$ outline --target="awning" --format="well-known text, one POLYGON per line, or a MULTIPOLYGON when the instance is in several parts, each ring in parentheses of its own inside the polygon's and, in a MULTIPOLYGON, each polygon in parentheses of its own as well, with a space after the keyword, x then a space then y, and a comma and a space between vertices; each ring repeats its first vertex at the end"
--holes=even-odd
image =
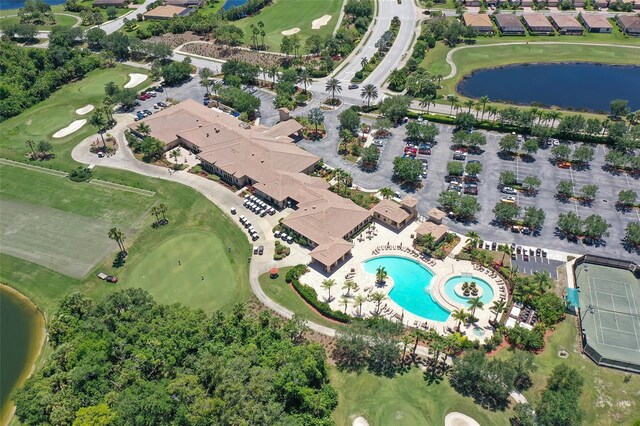
POLYGON ((278 268, 273 268, 270 270, 270 274, 273 275, 277 275, 279 271, 278 272, 278 268))
POLYGON ((566 298, 569 304, 569 307, 575 307, 579 308, 580 307, 579 300, 579 293, 578 289, 574 288, 568 288, 567 294, 566 298))

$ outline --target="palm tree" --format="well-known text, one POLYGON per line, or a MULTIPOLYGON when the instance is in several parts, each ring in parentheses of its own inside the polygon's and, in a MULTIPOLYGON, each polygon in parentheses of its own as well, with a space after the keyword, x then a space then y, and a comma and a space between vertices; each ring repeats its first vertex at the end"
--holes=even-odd
POLYGON ((421 241, 425 246, 428 250, 433 250, 436 243, 435 237, 430 233, 426 234, 424 234, 421 240, 421 241))
POLYGON ((156 217, 156 223, 159 222, 159 213, 158 208, 157 206, 153 206, 151 209, 151 213, 156 217))
POLYGON ((496 118, 498 113, 498 109, 497 107, 493 105, 489 105, 486 109, 488 116, 493 116, 493 122, 495 123, 496 118))
POLYGON ((318 133, 318 126, 324 122, 324 115, 323 111, 319 108, 314 108, 309 111, 308 117, 309 123, 315 126, 315 133, 318 133))
POLYGON ((331 288, 336 285, 336 281, 333 279, 325 279, 324 281, 323 279, 321 286, 328 291, 328 297, 327 302, 331 302, 332 298, 331 297, 331 288))
POLYGON ((353 306, 357 306, 358 308, 358 316, 361 317, 362 317, 362 311, 361 313, 362 305, 363 303, 367 301, 367 298, 362 295, 358 294, 359 295, 356 295, 353 302, 353 306))
POLYGON ((368 65, 369 61, 367 57, 363 57, 361 61, 361 66, 363 70, 364 70, 367 65, 368 65))
POLYGON ((429 114, 429 110, 431 105, 436 105, 433 101, 435 97, 432 95, 427 95, 421 99, 419 105, 422 109, 423 107, 423 113, 426 106, 426 113, 429 114))
POLYGON ((459 100, 458 96, 452 94, 448 94, 446 98, 451 104, 450 116, 451 114, 452 116, 454 106, 459 100))
POLYGON ((344 170, 340 168, 336 168, 338 169, 335 169, 335 174, 338 185, 342 184, 343 186, 343 194, 346 194, 347 186, 348 181, 350 177, 350 174, 344 170))
POLYGON ((468 107, 468 113, 472 112, 471 111, 471 107, 472 109, 475 104, 475 101, 472 99, 468 99, 463 102, 463 105, 468 107))
POLYGON ((113 240, 117 243, 121 253, 122 253, 126 252, 124 244, 125 236, 123 232, 119 229, 115 227, 110 229, 108 233, 108 237, 113 240))
POLYGON ((402 354, 401 359, 401 367, 404 367, 404 363, 406 355, 406 351, 409 343, 410 343, 412 339, 410 335, 405 334, 401 336, 401 342, 403 346, 402 354))
POLYGON ((551 127, 554 127, 554 124, 557 119, 561 117, 561 113, 557 111, 549 111, 548 114, 549 119, 551 119, 552 120, 551 125, 551 127))
POLYGON ((264 23, 261 21, 260 20, 257 24, 258 27, 260 31, 261 41, 261 48, 264 49, 265 47, 264 39, 266 35, 266 33, 264 29, 264 23))
POLYGON ((442 341, 443 345, 442 351, 444 354, 443 364, 447 364, 446 363, 448 356, 451 356, 460 351, 461 347, 460 342, 458 338, 455 334, 446 335, 442 341))
POLYGON ((505 256, 507 255, 511 256, 513 252, 513 251, 510 245, 504 244, 498 246, 498 251, 502 253, 503 255, 502 254, 501 264, 504 265, 505 256))
POLYGON ((475 298, 470 298, 467 302, 468 306, 469 304, 469 309, 471 309, 471 316, 474 316, 476 308, 477 309, 478 308, 482 309, 484 305, 484 303, 482 302, 480 297, 473 297, 475 298))
POLYGON ((370 295, 370 300, 375 303, 376 303, 376 315, 379 315, 380 311, 380 304, 385 300, 387 296, 383 293, 379 292, 375 292, 370 295))
POLYGON ((490 309, 491 311, 492 312, 496 314, 494 321, 497 321, 499 315, 505 311, 506 306, 506 302, 503 300, 497 300, 493 302, 493 304, 490 309))
POLYGON ((387 199, 392 198, 395 194, 395 193, 391 188, 387 187, 382 187, 379 192, 381 196, 385 199, 387 199))
POLYGON ((412 357, 415 362, 416 356, 416 352, 418 344, 420 340, 425 338, 426 337, 426 333, 422 330, 417 328, 413 328, 410 332, 410 336, 414 338, 414 345, 412 351, 412 357))
POLYGON ((175 168, 179 167, 178 166, 178 159, 181 155, 180 151, 176 149, 172 151, 171 150, 170 157, 174 159, 175 163, 175 168))
POLYGON ((367 107, 371 106, 370 105, 371 100, 376 100, 379 96, 377 87, 375 85, 371 84, 367 84, 362 88, 361 93, 361 98, 366 99, 367 101, 367 107))
POLYGON ((31 139, 27 139, 25 142, 25 143, 29 148, 30 149, 32 154, 31 155, 32 159, 35 159, 37 156, 35 149, 36 143, 35 145, 35 141, 31 139))
POLYGON ((466 246, 469 252, 479 244, 480 238, 478 232, 474 231, 470 231, 465 235, 468 239, 467 246, 466 246))
POLYGON ((441 74, 436 74, 434 77, 434 78, 437 82, 438 88, 440 88, 440 84, 444 76, 441 74))
POLYGON ((304 91, 307 92, 307 86, 312 83, 311 75, 307 69, 302 69, 298 75, 297 80, 298 83, 303 85, 304 87, 304 91))
POLYGON ((147 136, 151 133, 151 129, 150 129, 149 125, 143 122, 140 122, 137 127, 136 130, 137 132, 146 137, 147 136))
POLYGON ((518 267, 512 265, 509 269, 508 274, 508 278, 510 281, 514 279, 517 275, 518 271, 518 267))
POLYGON ((115 102, 112 97, 106 96, 103 101, 104 109, 105 113, 106 112, 109 123, 114 123, 113 114, 113 108, 115 104, 115 102))
POLYGON ((335 100, 335 94, 336 92, 340 93, 342 90, 341 84, 339 80, 335 78, 332 78, 327 81, 326 86, 326 90, 332 92, 332 99, 335 100))
POLYGON ((357 285, 354 281, 350 280, 348 280, 344 283, 342 288, 345 290, 347 290, 346 297, 350 297, 350 292, 355 289, 357 285))
POLYGON ((376 282, 379 284, 383 284, 388 276, 388 274, 385 267, 383 266, 379 266, 376 271, 376 282))
POLYGON ((460 328, 461 323, 467 320, 470 316, 470 314, 463 309, 459 308, 451 313, 452 318, 457 319, 456 328, 458 331, 460 328))
POLYGON ((102 140, 104 146, 106 147, 106 145, 103 134, 106 129, 107 121, 105 117, 100 110, 98 110, 92 114, 89 120, 89 124, 97 128, 102 140))
POLYGON ((553 283, 550 276, 549 272, 545 270, 546 271, 539 271, 534 273, 531 279, 537 288, 537 292, 540 294, 544 293, 549 288, 553 287, 553 283))
POLYGON ((158 213, 162 215, 164 220, 166 221, 166 213, 168 209, 167 208, 165 204, 161 203, 160 203, 157 208, 158 208, 158 213))
POLYGON ((211 83, 210 77, 214 77, 214 73, 208 68, 202 68, 199 72, 200 81, 200 85, 206 88, 207 94, 209 94, 210 87, 212 82, 211 83))
POLYGON ((343 296, 342 298, 341 296, 340 302, 344 307, 344 312, 346 315, 347 311, 347 307, 349 303, 349 299, 348 298, 343 296))
POLYGON ((267 74, 272 80, 272 87, 274 87, 276 82, 276 78, 278 78, 278 66, 276 65, 269 67, 267 74))
POLYGON ((489 101, 489 97, 485 95, 479 98, 479 102, 482 106, 482 113, 481 118, 484 118, 484 116, 486 109, 486 105, 489 101))

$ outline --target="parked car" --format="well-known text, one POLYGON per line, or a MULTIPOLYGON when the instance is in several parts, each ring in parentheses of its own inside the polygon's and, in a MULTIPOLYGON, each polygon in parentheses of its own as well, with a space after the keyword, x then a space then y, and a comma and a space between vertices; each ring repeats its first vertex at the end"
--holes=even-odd
POLYGON ((564 161, 565 162, 560 162, 558 163, 558 167, 564 169, 570 169, 572 165, 572 163, 564 161))
POLYGON ((491 245, 491 249, 492 251, 496 251, 497 247, 497 242, 493 242, 491 245))
POLYGON ((353 90, 358 88, 359 87, 358 84, 349 84, 348 89, 349 90, 353 90))
POLYGON ((517 194, 517 192, 514 188, 507 186, 506 186, 502 188, 502 193, 506 194, 515 195, 517 194))
POLYGON ((158 102, 158 104, 159 106, 165 108, 163 107, 167 107, 167 104, 163 102, 158 102))
POLYGON ((464 192, 465 194, 474 195, 478 195, 478 189, 477 185, 466 185, 464 188, 464 192))
POLYGON ((152 111, 146 109, 142 111, 144 112, 143 113, 147 116, 148 116, 152 115, 152 111))
POLYGON ((502 197, 500 201, 503 203, 514 204, 516 203, 516 197, 512 196, 505 196, 507 197, 502 197))
POLYGON ((264 251, 264 246, 260 245, 258 248, 258 253, 259 255, 263 255, 264 251))
POLYGON ((106 278, 106 281, 112 283, 116 283, 118 282, 118 278, 114 276, 110 275, 109 274, 106 278))

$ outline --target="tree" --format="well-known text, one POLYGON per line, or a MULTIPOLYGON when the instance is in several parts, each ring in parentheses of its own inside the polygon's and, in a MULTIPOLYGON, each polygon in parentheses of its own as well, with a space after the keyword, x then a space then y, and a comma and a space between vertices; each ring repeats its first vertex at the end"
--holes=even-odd
POLYGON ((210 78, 214 76, 214 74, 210 69, 205 67, 206 68, 201 68, 199 72, 200 81, 200 85, 206 88, 207 94, 211 93, 210 92, 210 88, 212 83, 210 79, 210 78))
POLYGON ((35 149, 36 145, 35 141, 31 139, 27 139, 25 142, 25 143, 30 150, 31 152, 31 156, 30 154, 31 159, 36 159, 37 157, 37 155, 35 149))
POLYGON ((93 27, 86 32, 85 35, 89 48, 96 50, 100 48, 101 41, 107 36, 106 32, 98 27, 93 27))
POLYGON ((573 189, 574 191, 573 183, 570 181, 564 180, 559 182, 556 188, 557 190, 558 195, 562 198, 567 199, 573 197, 573 189))
POLYGON ((121 253, 126 253, 126 250, 124 244, 125 236, 124 234, 121 230, 116 227, 109 229, 108 235, 109 239, 113 239, 117 243, 121 253))
POLYGON ((338 118, 342 129, 347 130, 354 134, 360 126, 360 117, 357 112, 350 108, 348 108, 339 114, 338 118))
POLYGON ((540 179, 536 176, 527 176, 522 180, 524 190, 528 193, 530 194, 534 194, 537 190, 538 187, 540 187, 541 183, 540 179))
POLYGON ((372 100, 376 100, 377 99, 379 95, 378 90, 376 86, 372 84, 367 84, 362 87, 361 92, 361 98, 365 99, 367 102, 367 107, 369 107, 372 100))
POLYGON ((538 424, 545 425, 559 425, 576 426, 581 424, 583 416, 582 411, 578 406, 584 381, 579 372, 575 369, 565 364, 561 364, 554 368, 551 375, 548 380, 546 389, 542 393, 542 397, 536 405, 535 415, 538 424))
POLYGON ((495 313, 495 316, 494 321, 498 321, 498 316, 504 312, 505 312, 506 308, 506 302, 503 300, 495 300, 492 305, 490 309, 491 312, 495 313))
POLYGON ((363 295, 357 294, 354 299, 353 306, 359 307, 358 308, 358 316, 361 317, 362 317, 362 311, 361 313, 362 308, 362 304, 367 301, 366 297, 363 296, 363 295))
POLYGON ((393 174, 399 181, 410 184, 418 184, 423 171, 422 161, 408 157, 396 157, 393 161, 393 174))
POLYGON ((449 175, 456 176, 462 176, 464 172, 464 164, 460 162, 456 161, 451 161, 447 163, 447 171, 449 175))
POLYGON ((564 299, 552 293, 545 293, 540 296, 532 299, 532 304, 537 311, 539 320, 547 327, 551 327, 558 323, 565 315, 566 303, 564 299))
POLYGON ((532 206, 525 208, 523 218, 523 225, 532 230, 540 229, 544 223, 546 215, 542 208, 537 208, 532 206))
POLYGON ((171 86, 178 84, 183 82, 189 78, 192 70, 189 57, 185 57, 185 59, 181 62, 172 62, 169 64, 162 67, 162 76, 166 85, 171 86))
POLYGON ((323 111, 319 108, 312 108, 309 112, 308 117, 309 123, 315 126, 315 131, 317 134, 318 130, 318 126, 324 123, 324 115, 323 111))
POLYGON ((406 134, 408 140, 414 140, 424 142, 433 142, 435 138, 439 133, 438 128, 434 124, 430 123, 421 123, 417 121, 410 121, 406 126, 406 134))
POLYGON ((476 176, 480 174, 482 172, 483 168, 482 164, 477 162, 468 162, 465 167, 465 172, 470 176, 476 176))
POLYGON ((344 296, 343 295, 340 299, 340 304, 344 306, 344 309, 343 311, 346 315, 347 313, 347 308, 350 301, 348 297, 344 296))
POLYGON ((361 164, 364 169, 374 169, 377 167, 380 155, 379 149, 376 146, 372 145, 362 149, 361 154, 361 164))
POLYGON ((634 190, 628 189, 630 190, 621 190, 618 195, 618 199, 617 203, 622 206, 626 207, 630 207, 636 204, 637 198, 637 194, 634 190))
POLYGON ((625 232, 624 242, 629 245, 636 248, 640 248, 640 223, 635 222, 631 222, 626 225, 625 232))
POLYGON ((517 180, 515 172, 507 170, 500 173, 499 180, 500 185, 504 186, 508 186, 513 185, 516 181, 517 180))
POLYGON ((310 72, 305 68, 300 71, 298 75, 297 81, 298 83, 303 85, 305 93, 306 91, 307 93, 307 86, 311 84, 314 81, 312 81, 310 72))
POLYGON ((145 137, 140 145, 140 151, 143 155, 143 160, 147 162, 152 162, 157 160, 161 158, 164 154, 164 143, 156 138, 149 136, 145 137))
POLYGON ((388 275, 388 274, 385 267, 383 266, 379 266, 376 270, 376 283, 379 284, 384 284, 388 275))
POLYGON ((539 148, 539 143, 538 139, 534 137, 535 138, 530 138, 525 141, 522 145, 521 147, 526 154, 531 156, 537 152, 539 148))
POLYGON ((484 303, 482 302, 480 297, 473 297, 468 300, 467 303, 471 312, 471 316, 473 317, 477 308, 483 309, 484 303))
POLYGON ((434 102, 435 96, 430 94, 431 95, 427 95, 422 98, 421 99, 419 104, 421 108, 426 108, 426 113, 429 114, 430 105, 431 106, 436 104, 434 102))
POLYGON ((406 96, 399 95, 397 96, 390 96, 384 99, 380 104, 380 113, 382 114, 394 123, 400 122, 407 114, 409 106, 411 102, 410 98, 406 96))
POLYGON ((350 280, 346 280, 342 288, 347 291, 346 296, 346 297, 350 297, 350 292, 356 288, 358 286, 357 285, 354 281, 350 280))
POLYGON ((106 147, 106 142, 105 142, 103 134, 107 127, 107 120, 100 110, 96 110, 92 115, 89 120, 89 124, 97 128, 98 132, 100 135, 104 146, 106 147))
POLYGON ((395 193, 392 188, 386 187, 382 187, 379 192, 381 196, 385 199, 388 199, 394 197, 395 193))
POLYGON ((340 82, 338 79, 334 78, 330 78, 327 82, 325 86, 326 91, 331 92, 332 94, 332 100, 336 101, 335 100, 335 96, 336 92, 339 93, 342 91, 342 87, 340 82))
POLYGON ((564 161, 568 161, 571 154, 571 150, 569 146, 565 144, 561 144, 556 146, 555 146, 551 149, 551 153, 554 158, 554 161, 559 162, 564 161))
POLYGON ((136 131, 144 137, 148 136, 151 132, 151 129, 149 125, 144 122, 139 122, 138 127, 137 125, 136 131))
POLYGON ((567 236, 572 237, 580 236, 582 233, 582 221, 580 217, 576 214, 572 212, 564 213, 559 214, 557 226, 559 230, 567 236))
POLYGON ((364 333, 357 327, 355 328, 345 328, 337 333, 336 345, 332 354, 337 366, 339 370, 344 371, 358 372, 363 370, 366 364, 368 352, 368 343, 364 333))
POLYGON ((502 151, 506 153, 513 153, 517 151, 519 146, 518 140, 515 134, 507 134, 500 139, 499 145, 502 151))
POLYGON ((459 330, 460 328, 461 323, 466 321, 470 316, 470 314, 463 309, 461 308, 455 310, 451 313, 451 317, 457 321, 455 329, 459 330))
POLYGON ((477 247, 479 242, 480 242, 480 238, 479 234, 475 231, 470 231, 465 235, 468 239, 467 246, 467 250, 470 252, 475 248, 477 247))
POLYGON ((498 202, 494 208, 493 213, 495 214, 496 220, 504 224, 510 225, 519 214, 520 208, 515 204, 510 204, 506 203, 498 202))
POLYGON ((575 149, 572 155, 573 162, 584 163, 588 163, 593 160, 595 154, 595 150, 590 146, 584 144, 579 147, 575 149))
MULTIPOLYGON (((472 114, 467 112, 468 113, 461 113, 457 115, 454 121, 456 128, 467 131, 472 129, 476 123, 476 119, 472 114)), ((468 100, 472 102, 474 100, 468 100)))
POLYGON ((180 151, 176 149, 174 150, 172 150, 170 154, 171 158, 173 158, 175 162, 175 167, 177 170, 178 166, 178 159, 181 155, 180 151))
POLYGON ((609 236, 608 228, 612 226, 604 220, 601 216, 594 214, 588 216, 583 220, 584 232, 585 237, 591 240, 598 241, 605 237, 609 236))
POLYGON ((336 285, 336 283, 335 279, 325 279, 324 281, 323 279, 321 286, 328 291, 328 295, 327 302, 331 302, 332 301, 331 292, 331 288, 336 285))
POLYGON ((598 189, 599 189, 597 185, 593 184, 586 184, 588 185, 584 185, 581 189, 581 197, 583 200, 591 202, 595 199, 598 189))
POLYGON ((114 423, 116 415, 106 403, 102 403, 94 406, 82 407, 75 414, 75 419, 72 426, 108 426, 114 423))
POLYGON ((615 150, 611 150, 605 155, 605 160, 612 168, 617 169, 621 169, 625 164, 627 160, 627 157, 625 153, 615 150))
POLYGON ((611 116, 615 119, 619 119, 629 114, 630 110, 627 100, 620 99, 616 99, 610 102, 610 108, 611 116))
POLYGON ((40 140, 38 143, 37 149, 38 153, 41 158, 49 158, 53 149, 53 145, 49 142, 44 140, 40 140))

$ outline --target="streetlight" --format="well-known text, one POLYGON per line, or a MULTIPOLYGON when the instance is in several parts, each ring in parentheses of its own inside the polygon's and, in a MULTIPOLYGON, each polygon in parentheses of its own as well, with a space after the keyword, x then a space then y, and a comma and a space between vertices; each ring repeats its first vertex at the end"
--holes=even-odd
POLYGON ((581 325, 587 313, 595 314, 595 309, 596 309, 593 305, 589 304, 586 311, 585 312, 581 318, 581 325))

